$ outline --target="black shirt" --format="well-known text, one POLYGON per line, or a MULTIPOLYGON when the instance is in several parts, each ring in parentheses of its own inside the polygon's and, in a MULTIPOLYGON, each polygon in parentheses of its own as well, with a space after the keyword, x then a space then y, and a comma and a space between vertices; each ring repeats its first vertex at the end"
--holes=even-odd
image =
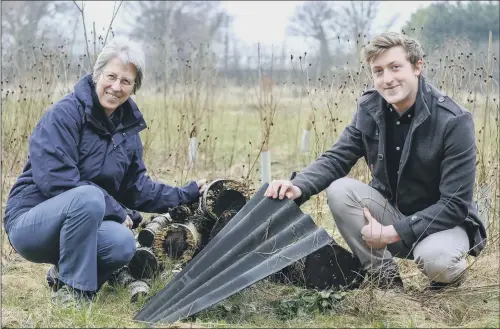
POLYGON ((401 115, 390 105, 387 106, 385 118, 386 122, 386 160, 390 186, 394 196, 396 191, 399 171, 399 164, 403 148, 410 126, 412 120, 414 116, 415 108, 415 104, 401 115))

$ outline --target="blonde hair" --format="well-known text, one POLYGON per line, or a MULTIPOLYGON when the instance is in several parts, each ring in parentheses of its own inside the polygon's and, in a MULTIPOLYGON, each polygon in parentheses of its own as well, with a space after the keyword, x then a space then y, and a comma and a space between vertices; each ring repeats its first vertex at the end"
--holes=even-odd
POLYGON ((392 32, 385 32, 376 37, 368 44, 363 48, 363 60, 369 65, 374 59, 387 50, 391 48, 401 46, 406 52, 408 61, 414 66, 416 66, 417 62, 423 59, 424 53, 423 49, 418 41, 403 34, 392 32))

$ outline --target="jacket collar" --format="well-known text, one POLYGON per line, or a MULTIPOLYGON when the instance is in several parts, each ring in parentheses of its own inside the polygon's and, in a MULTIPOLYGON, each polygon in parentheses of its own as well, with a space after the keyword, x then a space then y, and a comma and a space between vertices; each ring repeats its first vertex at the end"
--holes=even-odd
MULTIPOLYGON (((432 93, 438 90, 427 84, 425 78, 421 75, 419 78, 419 86, 416 98, 415 105, 415 113, 414 120, 416 125, 424 121, 431 113, 430 108, 430 104, 432 104, 432 93)), ((362 105, 365 110, 374 117, 375 121, 379 123, 385 122, 384 121, 385 112, 388 108, 390 106, 380 94, 376 92, 377 97, 371 97, 366 103, 362 105)))
MULTIPOLYGON (((86 120, 92 124, 101 132, 105 134, 107 133, 106 124, 102 107, 98 102, 95 105, 94 100, 93 93, 95 93, 95 85, 92 79, 92 74, 87 74, 78 81, 74 88, 74 93, 76 97, 80 102, 84 108, 86 120)), ((146 128, 146 124, 142 114, 134 101, 130 98, 118 108, 123 114, 122 129, 124 129, 138 124, 142 129, 146 128)))

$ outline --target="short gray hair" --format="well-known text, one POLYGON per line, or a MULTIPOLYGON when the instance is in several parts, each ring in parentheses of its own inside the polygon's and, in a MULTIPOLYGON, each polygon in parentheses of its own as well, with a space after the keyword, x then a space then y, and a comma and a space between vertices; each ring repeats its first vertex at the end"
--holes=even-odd
POLYGON ((93 69, 93 79, 94 83, 97 83, 98 78, 109 61, 114 58, 120 59, 125 65, 129 63, 133 64, 136 68, 136 72, 137 70, 133 92, 135 94, 140 88, 144 79, 145 61, 145 54, 140 45, 130 40, 121 37, 117 37, 112 39, 109 43, 107 43, 98 56, 93 69))

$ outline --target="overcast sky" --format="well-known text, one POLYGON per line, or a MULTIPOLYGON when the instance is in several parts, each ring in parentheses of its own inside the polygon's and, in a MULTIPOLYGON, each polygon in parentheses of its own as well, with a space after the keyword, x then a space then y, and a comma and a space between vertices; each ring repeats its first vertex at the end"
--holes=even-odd
MULTIPOLYGON (((300 5, 304 1, 222 1, 222 4, 234 18, 233 25, 233 33, 242 41, 248 45, 253 45, 259 42, 265 45, 280 45, 284 43, 286 27, 289 17, 293 15, 296 6, 300 5)), ((390 30, 399 31, 404 24, 417 9, 429 5, 432 1, 382 1, 377 18, 381 25, 388 20, 395 14, 400 14, 399 18, 390 30)), ((99 30, 109 25, 113 8, 114 1, 85 1, 86 20, 96 22, 96 27, 99 30)), ((295 51, 302 51, 305 46, 304 40, 295 38, 287 38, 286 43, 288 47, 295 51)), ((113 27, 115 31, 119 31, 123 25, 119 14, 113 27)))

